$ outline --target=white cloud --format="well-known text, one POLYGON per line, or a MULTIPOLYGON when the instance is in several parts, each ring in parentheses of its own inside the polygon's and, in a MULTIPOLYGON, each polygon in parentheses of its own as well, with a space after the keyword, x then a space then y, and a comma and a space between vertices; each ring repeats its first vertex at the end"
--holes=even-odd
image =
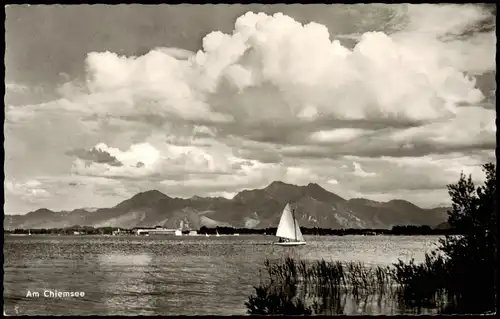
POLYGON ((458 4, 436 5, 430 4, 420 4, 416 5, 412 4, 406 7, 410 21, 409 25, 405 29, 410 32, 424 33, 430 36, 441 36, 451 32, 461 32, 465 27, 473 25, 483 19, 490 17, 492 14, 477 6, 470 4, 466 5, 458 4))
POLYGON ((377 174, 373 172, 368 172, 364 171, 359 163, 355 162, 353 162, 354 170, 354 175, 356 175, 362 177, 369 177, 374 176, 377 174))
POLYGON ((43 190, 42 184, 37 180, 29 180, 25 182, 16 182, 6 181, 5 184, 6 191, 23 196, 46 197, 50 195, 44 188, 43 190))
POLYGON ((107 177, 140 178, 151 178, 158 179, 162 176, 203 175, 208 177, 219 174, 224 175, 232 174, 245 177, 249 174, 253 174, 261 169, 266 169, 269 165, 263 164, 255 160, 248 160, 235 156, 230 148, 223 144, 213 140, 204 139, 212 143, 204 146, 196 146, 196 139, 190 146, 182 146, 166 143, 158 143, 154 146, 148 143, 134 144, 127 150, 123 151, 117 148, 110 147, 103 143, 98 144, 94 148, 108 153, 124 165, 110 165, 106 163, 89 163, 78 158, 73 162, 73 172, 80 175, 85 175, 107 177))
POLYGON ((165 179, 160 183, 168 193, 175 196, 188 197, 195 195, 206 196, 212 196, 215 194, 230 193, 232 194, 239 191, 250 188, 257 188, 265 186, 273 181, 280 180, 286 180, 289 175, 287 175, 287 170, 279 165, 275 164, 263 164, 256 161, 247 161, 247 163, 238 168, 234 168, 233 174, 218 174, 210 175, 192 173, 194 174, 184 175, 182 181, 171 179, 165 179))
MULTIPOLYGON (((195 52, 174 48, 156 48, 141 56, 124 56, 111 52, 90 52, 82 63, 86 68, 86 81, 65 83, 59 90, 63 98, 39 104, 30 102, 18 107, 6 103, 6 134, 10 152, 17 157, 9 160, 12 176, 23 174, 16 162, 28 163, 24 159, 35 149, 50 155, 22 180, 38 179, 49 167, 54 176, 70 174, 68 165, 61 165, 58 170, 52 167, 69 148, 88 148, 92 145, 116 158, 123 165, 111 165, 75 159, 72 164, 73 178, 97 183, 106 190, 105 181, 110 181, 123 197, 148 187, 158 188, 170 195, 183 196, 221 194, 228 197, 241 189, 265 186, 276 179, 300 185, 319 181, 340 195, 385 193, 410 197, 405 187, 424 194, 422 187, 442 187, 458 178, 459 168, 481 175, 478 169, 485 157, 449 155, 450 150, 468 153, 470 149, 486 149, 495 141, 494 111, 480 108, 484 96, 470 75, 495 70, 496 38, 494 32, 475 34, 468 38, 456 38, 465 27, 486 17, 484 12, 473 6, 393 6, 408 9, 401 13, 410 23, 391 33, 373 32, 359 33, 358 44, 349 50, 332 36, 340 32, 316 23, 302 24, 287 16, 246 13, 237 19, 231 33, 213 32, 203 38, 201 50, 195 52), (41 128, 34 138, 33 127, 41 128), (360 155, 353 157, 340 157, 346 154, 360 155)), ((31 190, 45 187, 45 181, 42 186, 10 185, 10 194, 31 194, 31 190)), ((8 82, 6 89, 26 94, 30 89, 8 82)), ((46 191, 53 195, 55 188, 47 187, 46 191)), ((89 185, 85 192, 90 194, 92 189, 89 185)), ((101 203, 109 203, 99 196, 101 203)))
POLYGON ((334 185, 338 185, 340 183, 335 179, 330 179, 326 181, 328 182, 327 183, 334 185))
POLYGON ((320 177, 309 169, 304 167, 289 166, 291 167, 287 167, 286 174, 283 181, 286 182, 298 185, 306 185, 309 183, 317 181, 320 177))
POLYGON ((495 123, 495 111, 477 107, 463 107, 458 110, 456 117, 445 121, 440 121, 416 127, 398 131, 391 133, 390 138, 393 142, 400 143, 430 142, 437 146, 444 147, 450 147, 457 146, 470 147, 488 142, 494 144, 496 128, 495 123))
POLYGON ((44 185, 38 180, 29 180, 22 182, 7 180, 4 183, 5 190, 6 204, 8 205, 9 199, 16 198, 22 201, 30 203, 36 203, 38 204, 45 201, 49 198, 51 194, 46 190, 44 185))
POLYGON ((302 108, 302 109, 297 115, 299 118, 308 120, 312 120, 316 118, 318 114, 318 112, 316 108, 312 105, 306 105, 306 106, 302 108))
POLYGON ((5 211, 8 213, 17 213, 22 214, 44 207, 55 211, 68 210, 72 210, 77 208, 92 207, 102 208, 105 207, 111 207, 124 200, 134 195, 141 190, 145 190, 140 187, 136 187, 137 181, 127 185, 122 181, 107 178, 70 175, 69 174, 56 176, 38 176, 36 180, 28 180, 23 182, 13 181, 5 181, 5 188, 6 194, 5 211), (19 207, 24 207, 20 211, 19 207))
POLYGON ((5 86, 6 91, 16 92, 25 92, 29 90, 30 90, 29 86, 23 84, 12 82, 8 83, 6 83, 5 86))
POLYGON ((337 129, 325 131, 320 131, 312 133, 310 137, 312 141, 323 143, 324 142, 328 143, 329 142, 337 143, 342 142, 346 142, 354 139, 366 133, 364 130, 358 129, 343 128, 341 129, 337 129))
MULTIPOLYGON (((120 56, 111 52, 90 52, 86 58, 87 82, 80 92, 68 89, 65 94, 69 101, 59 100, 60 107, 73 111, 102 115, 111 114, 115 117, 142 114, 164 117, 214 121, 245 121, 249 114, 261 121, 281 120, 302 118, 311 119, 327 114, 340 118, 368 119, 395 118, 426 120, 446 117, 455 114, 457 103, 479 103, 483 97, 473 81, 464 76, 458 66, 468 64, 462 58, 450 64, 442 61, 448 52, 464 52, 457 45, 465 45, 465 41, 454 40, 453 45, 436 40, 437 35, 482 18, 486 14, 474 7, 436 6, 408 6, 410 25, 404 31, 389 35, 379 32, 365 32, 354 49, 350 51, 335 40, 331 41, 328 28, 318 23, 301 24, 292 18, 279 13, 271 16, 249 12, 237 18, 232 35, 214 31, 203 38, 203 49, 195 53, 175 48, 157 48, 142 56, 136 57, 120 56), (439 20, 449 23, 436 30, 430 29, 422 16, 434 22, 439 20)), ((494 42, 482 42, 471 47, 494 52, 494 42)), ((479 53, 470 52, 468 59, 484 60, 479 53)))
POLYGON ((474 4, 452 4, 443 5, 421 4, 417 5, 407 5, 406 14, 410 23, 401 31, 392 36, 409 49, 415 50, 422 59, 433 60, 443 65, 447 65, 461 72, 482 73, 496 69, 495 57, 496 53, 496 35, 494 31, 485 32, 472 35, 464 39, 456 37, 465 31, 473 29, 480 23, 488 19, 494 20, 493 14, 474 4))
POLYGON ((208 197, 222 197, 227 199, 231 199, 238 193, 234 192, 227 192, 221 191, 223 192, 211 192, 206 195, 208 197))
MULTIPOLYGON (((419 157, 392 157, 366 158, 354 156, 346 156, 345 160, 355 161, 361 163, 365 170, 376 173, 369 178, 365 178, 356 173, 339 173, 341 183, 351 190, 355 190, 360 193, 379 193, 394 194, 415 192, 415 194, 432 190, 446 190, 446 185, 457 182, 462 171, 466 174, 472 174, 473 181, 478 184, 484 182, 484 174, 480 166, 488 160, 482 153, 475 152, 470 154, 452 153, 444 155, 442 154, 436 154, 419 157)), ((449 200, 446 195, 441 201, 449 200)), ((398 197, 393 194, 393 198, 398 197)))
MULTIPOLYGON (((337 40, 331 41, 328 28, 313 22, 303 25, 292 18, 279 13, 271 16, 249 12, 236 19, 233 33, 212 32, 203 38, 203 49, 194 54, 176 53, 176 49, 157 48, 140 57, 124 57, 111 52, 90 52, 86 60, 88 93, 67 97, 82 110, 95 114, 111 113, 115 116, 131 114, 151 114, 200 120, 223 121, 239 120, 240 108, 253 108, 267 114, 261 120, 275 120, 279 117, 314 117, 320 114, 330 114, 339 118, 400 118, 424 120, 441 118, 455 113, 457 103, 479 103, 484 96, 475 87, 474 81, 468 80, 454 64, 443 64, 438 58, 443 56, 435 52, 429 57, 429 48, 409 43, 398 34, 392 37, 380 32, 366 32, 352 51, 344 47, 337 40), (245 100, 255 98, 256 92, 260 92, 259 104, 245 100), (286 108, 286 112, 273 113, 269 108, 286 108), (272 103, 277 97, 283 106, 272 103), (217 103, 212 103, 214 93, 217 97, 217 103), (274 91, 267 99, 265 92, 274 91)), ((428 32, 421 26, 412 24, 414 39, 436 40, 425 38, 425 34, 430 33, 434 36, 437 31, 428 32)), ((445 11, 449 16, 456 11, 445 11)))

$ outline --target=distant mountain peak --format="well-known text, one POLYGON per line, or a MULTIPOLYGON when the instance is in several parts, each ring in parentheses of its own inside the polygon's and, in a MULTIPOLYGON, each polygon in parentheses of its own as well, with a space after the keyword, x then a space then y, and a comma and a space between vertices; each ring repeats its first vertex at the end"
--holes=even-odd
POLYGON ((267 189, 279 187, 288 186, 295 186, 295 185, 284 183, 286 182, 280 181, 274 181, 271 183, 266 187, 264 188, 267 189))
POLYGON ((306 188, 314 190, 321 190, 325 191, 325 189, 318 184, 316 183, 309 183, 306 187, 306 188))
POLYGON ((303 187, 292 184, 287 183, 280 181, 274 181, 262 190, 263 191, 270 195, 275 195, 280 194, 284 195, 284 194, 292 192, 292 193, 303 192, 303 187))
POLYGON ((50 213, 54 213, 53 211, 46 208, 42 208, 38 209, 34 211, 30 212, 33 213, 37 214, 50 213))
POLYGON ((393 204, 406 205, 415 207, 419 207, 414 204, 408 201, 400 199, 395 199, 388 201, 387 204, 393 204))
POLYGON ((171 199, 170 197, 157 190, 149 190, 147 191, 141 192, 135 195, 129 199, 122 202, 114 207, 119 208, 127 207, 132 208, 147 205, 151 205, 151 204, 159 201, 165 199, 171 199))
POLYGON ((149 190, 147 191, 141 192, 137 194, 130 198, 130 200, 140 200, 144 199, 151 200, 158 200, 163 199, 170 198, 169 196, 157 190, 149 190))
POLYGON ((268 186, 263 189, 265 190, 274 189, 286 187, 292 187, 300 189, 301 188, 318 189, 326 191, 323 187, 316 183, 310 183, 304 186, 301 186, 284 182, 282 181, 272 181, 268 186))
POLYGON ((35 211, 36 212, 49 212, 52 211, 46 208, 40 208, 35 211))
POLYGON ((337 201, 345 201, 345 199, 332 192, 330 192, 318 184, 316 183, 309 183, 305 188, 308 194, 317 200, 327 200, 329 199, 337 201))
POLYGON ((165 196, 169 197, 168 196, 161 192, 157 190, 150 190, 142 192, 141 192, 135 195, 134 197, 137 196, 165 196))

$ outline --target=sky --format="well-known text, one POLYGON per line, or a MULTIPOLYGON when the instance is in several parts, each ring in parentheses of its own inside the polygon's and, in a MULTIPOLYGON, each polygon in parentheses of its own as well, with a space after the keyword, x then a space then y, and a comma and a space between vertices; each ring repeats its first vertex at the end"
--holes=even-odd
POLYGON ((142 191, 156 189, 170 196, 188 198, 195 195, 233 197, 238 191, 264 187, 277 180, 298 185, 315 183, 347 199, 360 197, 381 201, 404 199, 426 208, 450 204, 446 185, 457 182, 462 171, 479 184, 484 178, 480 165, 495 161, 496 24, 491 7, 476 5, 395 4, 335 5, 219 5, 11 5, 6 7, 4 213, 23 214, 42 207, 60 211, 86 207, 110 207, 142 191))

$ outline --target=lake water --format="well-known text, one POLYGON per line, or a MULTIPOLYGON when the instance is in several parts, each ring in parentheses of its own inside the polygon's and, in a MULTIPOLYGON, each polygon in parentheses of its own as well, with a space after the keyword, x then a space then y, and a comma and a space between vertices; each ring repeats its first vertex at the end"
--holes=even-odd
POLYGON ((263 268, 265 258, 278 259, 289 255, 306 260, 360 261, 370 265, 388 265, 400 259, 407 261, 413 257, 417 261, 423 261, 425 252, 434 248, 440 236, 305 236, 308 245, 295 247, 285 247, 270 245, 276 237, 252 235, 210 237, 198 236, 169 237, 165 236, 113 236, 19 236, 5 235, 4 240, 4 309, 8 315, 88 315, 92 314, 109 315, 221 315, 246 314, 245 302, 254 291, 253 286, 260 284, 259 270, 263 268), (84 292, 84 297, 64 298, 44 297, 44 290, 67 292, 84 292), (28 292, 38 292, 40 296, 27 297, 28 292))

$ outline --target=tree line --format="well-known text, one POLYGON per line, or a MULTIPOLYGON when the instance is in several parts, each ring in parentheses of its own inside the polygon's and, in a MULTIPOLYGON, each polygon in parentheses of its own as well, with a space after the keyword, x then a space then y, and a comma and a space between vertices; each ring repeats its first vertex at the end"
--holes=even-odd
MULTIPOLYGON (((443 229, 436 229, 426 225, 421 226, 407 225, 393 226, 392 229, 358 229, 354 228, 344 229, 335 229, 312 227, 313 228, 304 227, 300 227, 302 234, 306 235, 329 236, 360 235, 368 236, 373 235, 449 235, 460 234, 459 230, 455 228, 443 229)), ((76 231, 80 235, 111 235, 115 233, 124 234, 133 234, 133 229, 129 229, 116 227, 98 227, 74 225, 70 227, 62 228, 22 229, 6 230, 3 232, 12 234, 53 235, 74 235, 76 231)), ((222 235, 244 234, 251 235, 276 235, 277 227, 258 229, 223 227, 210 228, 203 226, 198 231, 199 234, 207 234, 214 235, 218 233, 222 235)), ((190 232, 186 229, 183 233, 190 232)))
MULTIPOLYGON (((418 226, 414 225, 397 225, 399 226, 394 226, 390 229, 359 229, 355 228, 341 229, 322 228, 316 227, 309 228, 307 227, 299 227, 303 235, 328 235, 333 236, 356 235, 363 235, 367 236, 372 235, 451 235, 460 233, 455 228, 441 229, 432 228, 427 225, 418 226)), ((273 227, 261 229, 235 228, 229 227, 222 227, 208 228, 204 226, 199 229, 199 234, 216 234, 216 233, 229 235, 236 234, 251 234, 272 235, 276 234, 277 228, 273 227)))
POLYGON ((102 227, 82 226, 77 225, 64 228, 50 228, 28 229, 23 229, 17 228, 13 230, 4 230, 5 233, 16 234, 20 234, 45 235, 74 235, 76 231, 78 234, 91 235, 111 235, 115 232, 119 230, 124 233, 131 233, 131 230, 115 227, 102 227))

